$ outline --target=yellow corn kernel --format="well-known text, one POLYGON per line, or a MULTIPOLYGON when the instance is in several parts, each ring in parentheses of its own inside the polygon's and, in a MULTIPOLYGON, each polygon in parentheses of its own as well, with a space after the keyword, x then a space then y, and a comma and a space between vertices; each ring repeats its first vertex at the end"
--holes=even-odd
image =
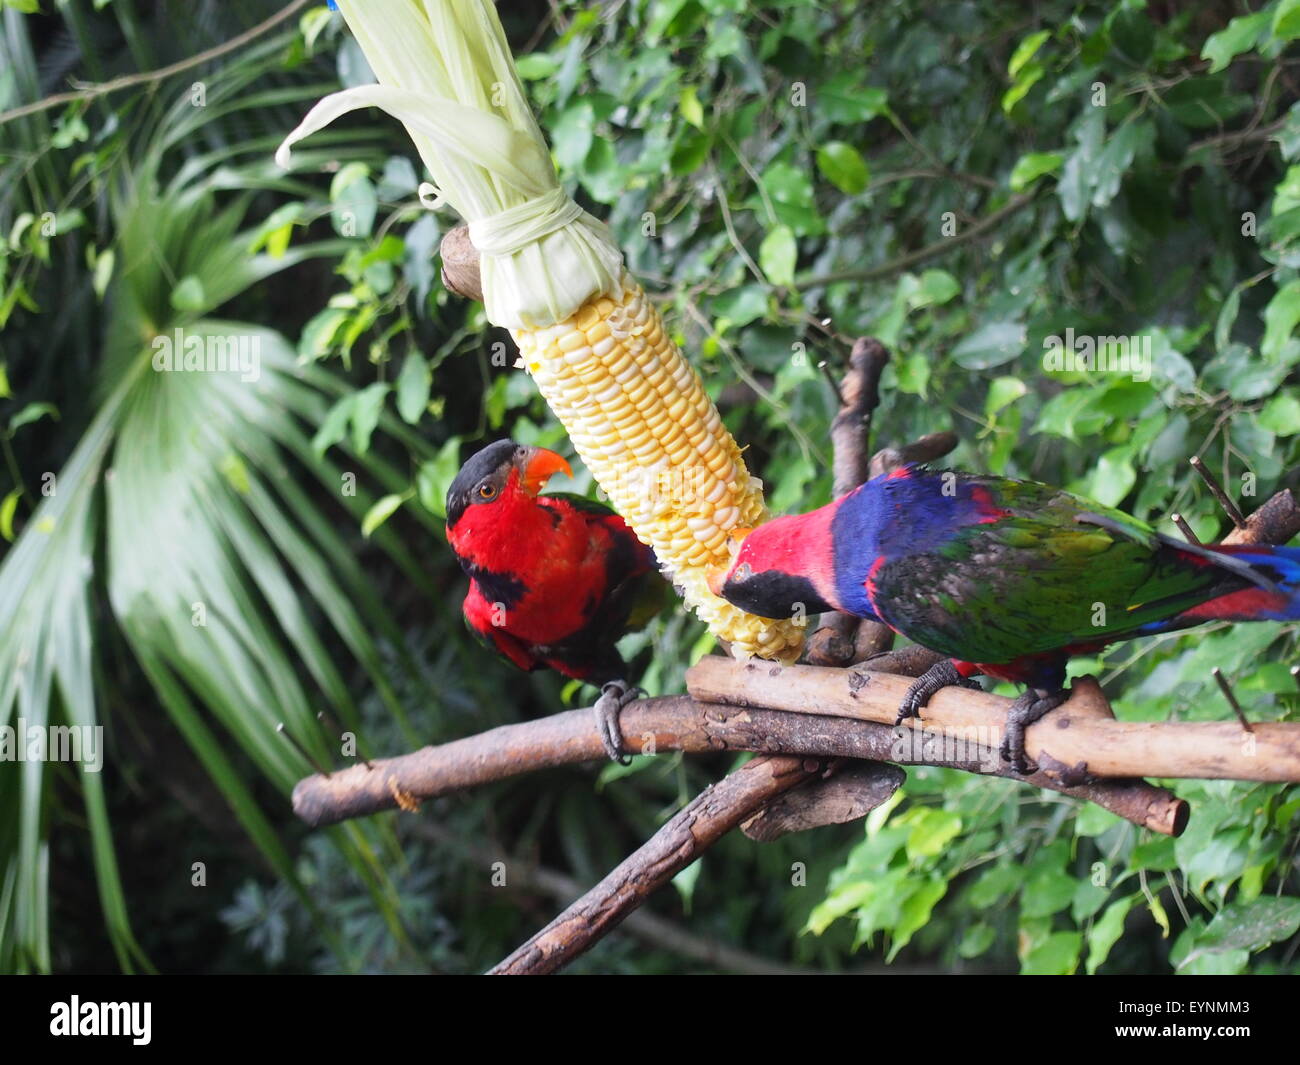
POLYGON ((526 367, 566 429, 584 463, 641 540, 651 545, 692 609, 739 654, 791 661, 799 654, 805 633, 800 625, 752 616, 713 595, 706 585, 708 571, 729 561, 728 532, 739 525, 754 526, 767 519, 760 481, 748 475, 740 450, 721 422, 697 375, 670 338, 656 309, 633 279, 624 275, 622 302, 602 296, 589 301, 565 322, 540 330, 517 329, 514 334, 526 367))

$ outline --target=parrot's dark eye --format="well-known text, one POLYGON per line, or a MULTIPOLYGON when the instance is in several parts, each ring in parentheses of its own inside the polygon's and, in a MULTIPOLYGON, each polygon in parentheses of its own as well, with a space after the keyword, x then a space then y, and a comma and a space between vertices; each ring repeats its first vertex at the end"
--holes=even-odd
POLYGON ((483 483, 478 489, 478 495, 485 500, 489 500, 495 497, 497 490, 491 483, 483 483))
POLYGON ((733 579, 741 581, 748 580, 753 574, 752 566, 748 563, 744 563, 734 570, 733 579))

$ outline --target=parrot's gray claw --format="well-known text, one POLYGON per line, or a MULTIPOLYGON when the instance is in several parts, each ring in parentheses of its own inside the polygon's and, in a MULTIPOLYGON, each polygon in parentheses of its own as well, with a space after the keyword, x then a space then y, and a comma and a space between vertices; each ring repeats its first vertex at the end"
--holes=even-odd
POLYGON ((975 681, 962 675, 950 659, 943 659, 928 669, 910 685, 900 705, 895 725, 901 725, 905 720, 919 716, 920 710, 925 707, 932 696, 945 687, 958 686, 980 690, 980 685, 975 681))
POLYGON ((1025 748, 1025 733, 1028 727, 1065 702, 1069 695, 1067 690, 1050 691, 1030 688, 1014 700, 1007 713, 1004 738, 1000 748, 1002 760, 1009 762, 1017 773, 1026 776, 1033 775, 1039 767, 1028 760, 1025 748))
POLYGON ((619 723, 619 716, 624 706, 645 694, 641 689, 633 687, 620 679, 603 684, 600 696, 594 705, 597 727, 605 753, 610 760, 625 766, 631 764, 632 758, 622 752, 623 739, 619 723))

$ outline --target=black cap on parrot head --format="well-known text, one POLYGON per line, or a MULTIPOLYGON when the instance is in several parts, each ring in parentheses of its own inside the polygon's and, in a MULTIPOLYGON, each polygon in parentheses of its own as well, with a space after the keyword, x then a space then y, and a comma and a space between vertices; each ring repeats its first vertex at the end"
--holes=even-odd
POLYGON ((495 503, 507 488, 512 472, 518 471, 517 486, 535 496, 550 476, 558 472, 572 476, 569 464, 562 456, 543 448, 518 444, 512 440, 507 439, 494 442, 477 452, 466 461, 450 485, 446 499, 447 526, 453 528, 471 505, 495 503))

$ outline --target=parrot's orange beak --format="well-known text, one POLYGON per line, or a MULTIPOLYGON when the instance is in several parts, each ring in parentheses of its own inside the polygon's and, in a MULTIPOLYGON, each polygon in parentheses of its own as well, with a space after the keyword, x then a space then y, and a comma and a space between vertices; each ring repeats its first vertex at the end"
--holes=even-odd
POLYGON ((716 596, 720 596, 728 574, 730 570, 730 565, 717 567, 709 571, 706 578, 707 584, 711 592, 716 596))
POLYGON ((572 478, 572 470, 567 460, 555 452, 539 447, 529 447, 520 465, 520 482, 525 491, 532 495, 536 496, 552 476, 560 472, 572 478))

